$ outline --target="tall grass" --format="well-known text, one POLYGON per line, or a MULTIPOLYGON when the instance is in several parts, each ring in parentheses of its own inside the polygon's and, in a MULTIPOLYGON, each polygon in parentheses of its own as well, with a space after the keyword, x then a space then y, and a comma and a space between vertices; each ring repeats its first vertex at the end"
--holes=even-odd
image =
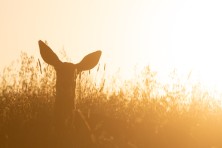
MULTIPOLYGON (((221 102, 214 99, 210 92, 202 89, 200 84, 188 86, 186 82, 180 81, 175 73, 171 75, 172 78, 171 83, 164 85, 158 82, 156 75, 158 73, 152 71, 150 67, 146 67, 142 72, 133 79, 124 82, 120 88, 114 89, 116 80, 114 76, 112 83, 107 84, 105 76, 95 80, 95 76, 88 72, 83 73, 77 78, 76 101, 76 108, 79 112, 74 114, 75 119, 73 124, 74 134, 64 138, 70 138, 72 142, 66 147, 78 147, 82 148, 86 147, 111 148, 149 148, 147 147, 160 148, 166 147, 173 148, 181 148, 185 147, 190 148, 218 148, 222 147, 222 115, 221 102)), ((0 148, 30 148, 28 147, 45 148, 56 147, 56 132, 54 124, 53 111, 53 107, 55 96, 55 85, 56 77, 54 69, 50 66, 22 52, 20 59, 13 64, 5 68, 1 75, 0 86, 0 148)), ((99 73, 105 73, 105 66, 99 66, 95 71, 99 73)))

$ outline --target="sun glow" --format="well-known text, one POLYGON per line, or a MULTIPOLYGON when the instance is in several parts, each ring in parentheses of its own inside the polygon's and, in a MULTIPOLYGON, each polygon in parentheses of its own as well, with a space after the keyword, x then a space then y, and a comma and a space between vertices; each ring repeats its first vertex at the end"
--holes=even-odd
POLYGON ((49 44, 56 52, 60 49, 64 48, 72 61, 77 62, 86 54, 98 49, 102 50, 101 64, 107 64, 107 72, 114 75, 120 68, 121 79, 131 79, 135 74, 135 69, 139 70, 148 65, 155 71, 159 72, 159 80, 166 81, 168 75, 175 69, 182 75, 192 72, 193 79, 199 80, 205 85, 210 88, 216 88, 222 90, 222 71, 219 66, 222 61, 220 52, 222 48, 221 39, 222 41, 222 20, 220 19, 222 15, 222 2, 218 0, 190 0, 184 1, 170 0, 166 1, 162 0, 149 1, 141 0, 136 1, 124 0, 102 1, 98 0, 92 1, 80 0, 72 1, 68 0, 62 1, 42 1, 30 2, 23 0, 13 5, 8 1, 3 1, 0 7, 0 17, 2 21, 0 32, 0 40, 2 41, 0 47, 0 55, 6 55, 1 57, 1 66, 15 58, 19 50, 26 50, 39 56, 37 43, 38 39, 47 40, 49 44))
MULTIPOLYGON (((128 27, 132 30, 130 31, 127 28, 125 33, 128 34, 125 38, 127 46, 126 47, 129 51, 124 58, 130 57, 131 61, 127 63, 143 66, 150 65, 155 70, 161 74, 160 79, 166 80, 166 76, 175 68, 181 75, 185 75, 191 72, 192 77, 196 81, 200 81, 207 89, 216 89, 222 92, 222 70, 219 68, 222 62, 221 53, 222 46, 221 42, 222 36, 222 30, 220 26, 222 26, 222 20, 220 19, 222 15, 222 9, 221 11, 222 2, 218 1, 201 1, 197 0, 193 1, 189 1, 166 1, 148 2, 145 5, 141 6, 137 13, 132 16, 137 16, 135 23, 129 24, 126 28, 128 27)), ((130 73, 126 72, 125 77, 129 77, 130 73)))

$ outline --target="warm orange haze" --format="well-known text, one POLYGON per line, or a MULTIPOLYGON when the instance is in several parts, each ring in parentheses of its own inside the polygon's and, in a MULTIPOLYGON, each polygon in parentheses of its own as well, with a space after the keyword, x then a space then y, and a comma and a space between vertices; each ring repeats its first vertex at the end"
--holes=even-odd
POLYGON ((23 0, 17 1, 1 0, 0 5, 0 137, 0 148, 116 148, 145 148, 149 147, 158 148, 221 148, 222 144, 222 60, 221 55, 222 27, 222 2, 218 0, 189 0, 185 1, 171 0, 71 0, 37 0, 33 1, 23 0))
POLYGON ((39 39, 47 40, 50 45, 57 51, 64 49, 72 60, 78 61, 84 55, 93 50, 103 50, 104 52, 101 63, 107 63, 107 73, 115 74, 119 67, 123 78, 127 77, 131 77, 136 66, 139 69, 149 64, 155 71, 159 71, 159 75, 164 79, 175 67, 182 75, 186 75, 191 71, 195 80, 199 79, 205 85, 210 88, 215 87, 222 91, 221 80, 222 72, 219 67, 221 62, 220 53, 222 46, 220 42, 222 32, 221 27, 222 23, 220 19, 222 11, 220 8, 221 2, 217 0, 210 1, 206 0, 202 1, 198 0, 179 1, 173 0, 166 1, 158 0, 153 1, 147 0, 131 1, 133 0, 122 0, 104 1, 96 0, 92 1, 80 0, 59 0, 55 2, 51 0, 43 1, 31 1, 23 0, 13 2, 9 0, 2 0, 0 7, 0 17, 1 21, 0 34, 0 41, 1 69, 13 60, 17 59, 21 50, 35 55, 39 58, 36 43, 39 39))

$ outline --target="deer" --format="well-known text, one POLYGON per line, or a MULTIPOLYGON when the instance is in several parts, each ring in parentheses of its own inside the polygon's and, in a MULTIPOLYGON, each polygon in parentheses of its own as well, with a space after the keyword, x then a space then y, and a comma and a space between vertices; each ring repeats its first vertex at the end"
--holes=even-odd
POLYGON ((40 54, 43 60, 48 64, 54 67, 54 68, 56 72, 56 93, 54 107, 54 111, 56 119, 57 124, 59 124, 59 126, 64 126, 65 122, 72 117, 72 114, 75 107, 75 97, 76 81, 77 77, 82 71, 86 71, 91 69, 95 67, 98 63, 100 59, 102 52, 98 50, 87 55, 78 63, 75 64, 67 62, 62 62, 49 46, 44 43, 43 41, 39 40, 38 45, 39 43, 40 54))

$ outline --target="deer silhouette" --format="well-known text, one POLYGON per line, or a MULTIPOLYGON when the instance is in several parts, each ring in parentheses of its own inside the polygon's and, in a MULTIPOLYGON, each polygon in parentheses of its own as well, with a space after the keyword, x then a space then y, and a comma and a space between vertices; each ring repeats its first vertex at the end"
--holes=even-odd
POLYGON ((71 116, 74 109, 75 97, 76 79, 78 75, 79 74, 83 71, 89 70, 95 67, 98 63, 102 52, 98 50, 85 56, 79 63, 75 64, 66 62, 62 62, 49 46, 47 46, 44 42, 40 40, 39 43, 40 52, 41 56, 45 62, 53 66, 56 72, 56 88, 55 109, 55 115, 57 120, 56 122, 64 123, 64 119, 65 120, 71 116))

